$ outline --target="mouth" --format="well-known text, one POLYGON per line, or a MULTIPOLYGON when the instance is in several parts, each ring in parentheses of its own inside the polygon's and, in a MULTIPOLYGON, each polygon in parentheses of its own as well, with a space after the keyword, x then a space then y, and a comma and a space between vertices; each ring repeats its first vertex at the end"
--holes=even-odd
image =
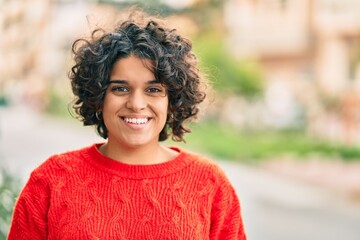
POLYGON ((127 123, 130 124, 143 125, 147 123, 152 119, 148 117, 136 117, 138 118, 132 117, 121 117, 122 120, 127 123))

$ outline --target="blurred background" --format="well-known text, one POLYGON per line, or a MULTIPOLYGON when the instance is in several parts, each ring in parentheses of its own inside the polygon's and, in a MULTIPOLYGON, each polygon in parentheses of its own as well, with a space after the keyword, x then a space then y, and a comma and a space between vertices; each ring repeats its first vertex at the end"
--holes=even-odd
MULTIPOLYGON (((208 77, 215 91, 210 97, 210 103, 197 123, 191 125, 193 131, 180 146, 208 155, 220 162, 233 182, 242 201, 245 225, 250 240, 273 239, 360 239, 360 38, 360 0, 149 0, 145 1, 127 0, 0 0, 0 168, 0 239, 6 238, 14 201, 33 168, 45 160, 49 155, 100 141, 93 129, 85 128, 69 114, 68 104, 73 99, 67 74, 72 65, 71 44, 78 37, 87 36, 96 27, 108 28, 124 17, 124 12, 130 7, 137 6, 152 14, 157 14, 166 18, 169 24, 191 39, 202 69, 208 77)), ((168 145, 178 144, 168 141, 168 145)))

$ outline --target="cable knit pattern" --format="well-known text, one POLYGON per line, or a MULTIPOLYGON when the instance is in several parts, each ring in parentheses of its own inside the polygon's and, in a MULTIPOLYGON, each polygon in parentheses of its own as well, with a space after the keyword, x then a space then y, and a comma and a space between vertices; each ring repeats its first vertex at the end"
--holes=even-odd
POLYGON ((164 163, 152 165, 130 165, 117 162, 102 155, 98 150, 98 144, 83 149, 54 156, 50 158, 39 167, 33 171, 17 202, 8 239, 13 240, 29 239, 33 240, 42 239, 60 240, 88 239, 117 240, 115 239, 138 240, 187 239, 192 240, 217 239, 221 240, 230 239, 246 240, 241 217, 239 202, 233 188, 220 168, 214 163, 202 157, 173 148, 181 153, 174 159, 164 163))

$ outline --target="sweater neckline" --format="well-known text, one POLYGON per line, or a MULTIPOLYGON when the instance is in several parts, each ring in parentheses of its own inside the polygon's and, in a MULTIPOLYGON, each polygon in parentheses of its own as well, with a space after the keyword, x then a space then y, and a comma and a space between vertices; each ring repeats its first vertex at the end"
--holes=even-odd
POLYGON ((159 178, 179 171, 184 168, 192 161, 191 158, 188 158, 186 153, 179 148, 175 147, 171 147, 169 148, 176 151, 180 154, 174 158, 168 161, 162 163, 146 165, 135 165, 123 163, 107 157, 102 154, 99 150, 99 147, 104 143, 96 143, 89 147, 84 152, 84 157, 87 161, 98 169, 112 174, 120 176, 124 178, 134 179, 138 179, 159 178))

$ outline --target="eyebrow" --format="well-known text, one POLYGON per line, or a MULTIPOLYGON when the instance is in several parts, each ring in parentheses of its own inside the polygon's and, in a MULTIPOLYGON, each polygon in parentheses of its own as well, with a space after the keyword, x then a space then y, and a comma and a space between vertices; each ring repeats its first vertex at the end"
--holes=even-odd
MULTIPOLYGON (((128 84, 128 81, 124 80, 111 80, 110 79, 109 84, 113 83, 118 84, 128 84)), ((152 80, 145 82, 148 84, 160 84, 161 82, 159 80, 155 79, 156 80, 152 80)))

